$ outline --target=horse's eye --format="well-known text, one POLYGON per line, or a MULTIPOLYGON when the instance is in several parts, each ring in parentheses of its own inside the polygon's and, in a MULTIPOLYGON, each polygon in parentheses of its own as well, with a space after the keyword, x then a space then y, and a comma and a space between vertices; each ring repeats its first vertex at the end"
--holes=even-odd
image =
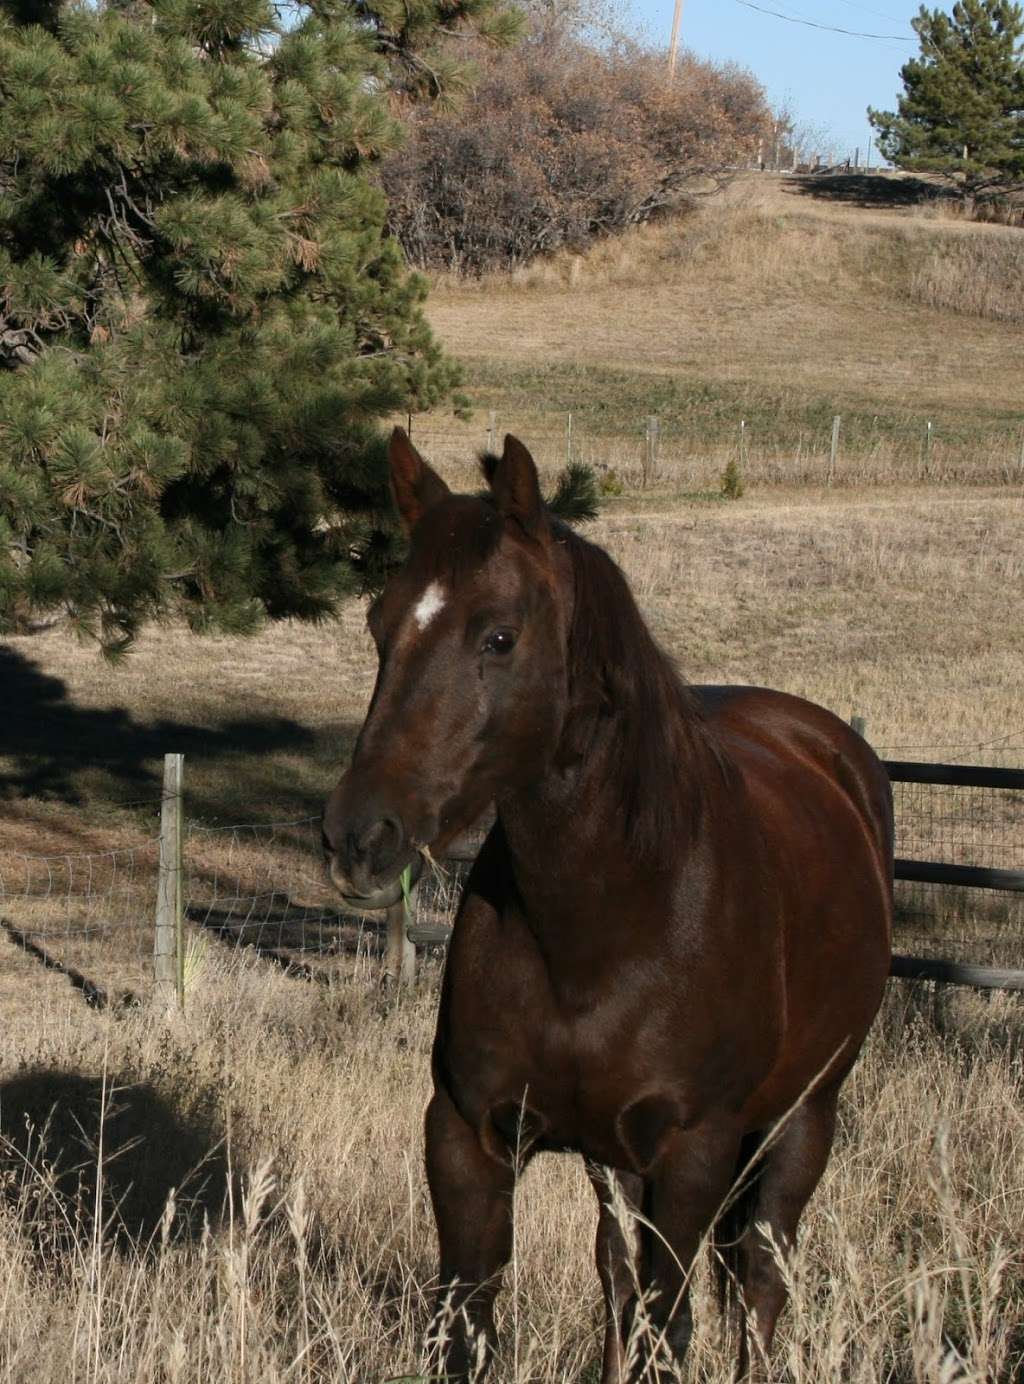
POLYGON ((483 643, 483 651, 487 653, 506 654, 510 652, 515 645, 517 637, 513 630, 502 628, 489 633, 483 643))

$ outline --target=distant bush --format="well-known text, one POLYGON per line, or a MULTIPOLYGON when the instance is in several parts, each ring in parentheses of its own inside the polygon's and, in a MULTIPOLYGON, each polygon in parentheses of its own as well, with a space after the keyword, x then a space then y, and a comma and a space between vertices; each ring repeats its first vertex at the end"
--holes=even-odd
POLYGON ((740 468, 735 458, 729 460, 722 474, 721 483, 721 494, 728 499, 740 499, 745 491, 745 485, 740 468))
POLYGON ((623 494, 625 487, 623 481, 614 467, 606 466, 600 469, 598 480, 598 488, 601 496, 618 496, 623 494))
POLYGON ((677 204, 752 151, 771 118, 763 91, 745 71, 684 57, 671 84, 667 81, 664 57, 626 43, 598 49, 575 33, 545 26, 511 55, 481 53, 478 82, 456 112, 412 112, 406 146, 383 163, 382 176, 390 204, 391 225, 412 264, 469 273, 514 267, 561 248, 582 250, 597 237, 640 223, 677 204))

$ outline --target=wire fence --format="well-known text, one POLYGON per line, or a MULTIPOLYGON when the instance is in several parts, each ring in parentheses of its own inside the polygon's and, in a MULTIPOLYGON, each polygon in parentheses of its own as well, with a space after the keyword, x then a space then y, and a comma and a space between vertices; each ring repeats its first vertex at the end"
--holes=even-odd
MULTIPOLYGON (((382 914, 361 914, 343 906, 324 872, 319 816, 290 821, 222 826, 187 822, 183 836, 182 906, 186 972, 205 957, 210 947, 259 956, 296 976, 328 982, 336 978, 377 980, 387 939, 382 914)), ((60 984, 48 992, 55 1022, 63 1008, 83 997, 95 1009, 115 1008, 148 1001, 156 990, 157 902, 161 866, 159 837, 108 850, 37 854, 0 848, 0 925, 6 941, 16 950, 7 957, 33 963, 25 975, 27 989, 37 991, 40 968, 60 984)), ((425 873, 416 891, 413 925, 421 943, 430 938, 441 944, 451 924, 468 861, 453 860, 425 873)), ((478 832, 469 852, 471 857, 483 836, 478 832)))
POLYGON ((0 851, 0 916, 9 941, 48 969, 64 976, 96 1007, 147 992, 152 985, 154 933, 153 920, 159 850, 158 837, 133 845, 98 851, 40 854, 0 851))
MULTIPOLYGON (((292 822, 224 827, 190 826, 187 834, 185 915, 189 923, 233 946, 250 946, 294 966, 317 958, 327 967, 346 957, 358 962, 379 959, 383 944, 381 916, 356 913, 342 906, 327 878, 323 863, 320 817, 312 817, 292 822)), ((416 892, 415 924, 422 929, 450 927, 465 861, 449 861, 442 867, 426 871, 416 892)))
MULTIPOLYGON (((913 782, 893 783, 897 858, 1000 870, 1024 871, 1024 789, 913 782)), ((930 955, 955 943, 971 952, 973 959, 986 964, 1020 967, 1024 961, 1024 893, 981 887, 897 880, 896 893, 899 944, 930 955)))
POLYGON ((500 450, 503 433, 510 431, 526 440, 547 482, 570 460, 593 465, 605 493, 648 488, 701 493, 721 491, 725 466, 734 462, 744 480, 763 485, 797 486, 940 483, 989 484, 1024 488, 1024 420, 985 429, 947 424, 917 414, 881 415, 815 405, 814 416, 780 417, 776 400, 768 412, 699 395, 668 400, 662 413, 627 413, 605 399, 565 410, 526 403, 499 411, 479 408, 469 421, 423 415, 406 418, 414 442, 432 462, 443 464, 448 479, 472 473, 478 452, 500 450))
MULTIPOLYGON (((383 914, 363 915, 342 906, 323 869, 319 816, 291 821, 223 826, 187 822, 183 833, 182 910, 187 948, 243 950, 307 979, 378 978, 387 937, 383 914)), ((0 917, 7 940, 38 975, 40 966, 64 983, 61 992, 69 1003, 75 991, 97 1009, 143 1001, 154 993, 155 916, 160 870, 159 839, 146 836, 133 844, 97 851, 31 853, 0 848, 0 917)), ((1024 871, 1024 790, 914 782, 894 783, 898 857, 1024 871)), ((953 943, 974 961, 1003 966, 1020 966, 1024 949, 1024 894, 897 881, 898 947, 926 956, 948 951, 953 943)), ((484 836, 479 829, 460 843, 459 856, 421 879, 410 936, 441 945, 452 922, 465 873, 484 836)))

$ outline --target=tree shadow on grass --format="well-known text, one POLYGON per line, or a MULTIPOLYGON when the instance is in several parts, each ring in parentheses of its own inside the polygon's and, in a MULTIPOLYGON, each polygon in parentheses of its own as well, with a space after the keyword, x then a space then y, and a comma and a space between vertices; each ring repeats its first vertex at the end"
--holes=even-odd
POLYGON ((865 208, 898 208, 933 203, 949 196, 948 190, 923 180, 908 177, 896 178, 883 174, 823 173, 791 178, 785 183, 788 191, 819 200, 842 202, 865 208))
POLYGON ((173 1192, 175 1211, 167 1233, 176 1240, 196 1238, 206 1223, 217 1223, 226 1205, 231 1175, 226 1155, 212 1122, 196 1116, 183 1117, 149 1083, 39 1068, 0 1084, 0 1174, 3 1196, 40 1262, 52 1270, 71 1269, 88 1254, 98 1232, 104 1242, 128 1253, 145 1252, 159 1240, 168 1199, 173 1192))
MULTIPOLYGON (((34 798, 81 806, 118 795, 131 800, 160 797, 164 753, 185 753, 204 773, 203 787, 197 791, 196 775, 190 775, 189 810, 192 815, 215 819, 236 814, 239 804, 253 803, 253 816, 260 817, 259 805, 270 798, 277 810, 301 816, 318 814, 333 779, 324 765, 324 737, 289 717, 227 717, 217 726, 200 726, 165 718, 143 722, 123 708, 77 707, 64 681, 43 671, 35 662, 13 648, 0 646, 0 799, 34 798), (310 774, 283 773, 273 757, 300 754, 310 763, 310 774)), ((331 757, 334 761, 348 737, 348 727, 340 729, 331 757)))

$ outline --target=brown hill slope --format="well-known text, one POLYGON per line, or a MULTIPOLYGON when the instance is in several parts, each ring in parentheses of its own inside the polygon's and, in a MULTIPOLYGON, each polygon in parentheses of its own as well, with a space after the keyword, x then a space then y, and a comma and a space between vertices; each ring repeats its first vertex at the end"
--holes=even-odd
MULTIPOLYGON (((428 310, 437 334, 467 366, 469 392, 480 407, 525 430, 560 439, 568 410, 598 461, 614 454, 613 438, 636 437, 646 413, 661 415, 669 453, 720 455, 734 444, 743 417, 751 445, 786 478, 800 479, 794 456, 820 457, 835 412, 843 415, 844 449, 872 474, 896 474, 919 465, 926 421, 933 420, 935 449, 928 462, 959 477, 992 480, 1019 460, 1024 262, 1020 230, 964 223, 933 204, 904 203, 900 178, 821 179, 744 175, 686 219, 640 229, 580 257, 563 256, 511 278, 437 283, 428 310)), ((427 438, 442 452, 449 426, 424 420, 427 438)))

